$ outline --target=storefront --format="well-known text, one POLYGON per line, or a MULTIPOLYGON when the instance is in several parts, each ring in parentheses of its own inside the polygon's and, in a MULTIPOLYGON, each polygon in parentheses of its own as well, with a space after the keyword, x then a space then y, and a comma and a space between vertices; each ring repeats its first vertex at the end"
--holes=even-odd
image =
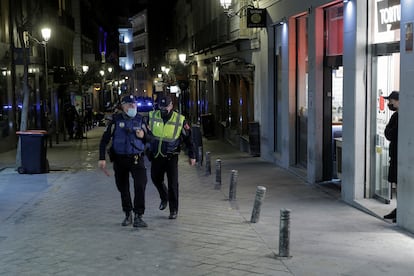
POLYGON ((261 152, 263 158, 294 172, 311 184, 320 183, 338 184, 342 199, 349 204, 380 218, 396 207, 398 194, 397 224, 414 232, 414 186, 411 181, 414 177, 414 143, 412 139, 414 126, 411 111, 414 100, 414 63, 413 42, 414 2, 406 0, 381 0, 351 1, 295 1, 292 5, 279 2, 267 8, 271 23, 260 39, 263 43, 260 55, 255 60, 255 89, 259 105, 255 110, 255 119, 261 121, 261 152), (399 125, 405 125, 399 129, 398 146, 398 186, 392 185, 387 181, 388 163, 388 142, 384 136, 384 129, 392 113, 387 107, 385 97, 395 90, 400 92, 399 125))
POLYGON ((337 160, 336 151, 341 144, 343 117, 343 63, 344 5, 342 1, 333 1, 314 8, 303 8, 288 16, 283 16, 281 20, 276 20, 270 36, 273 65, 272 71, 274 81, 270 86, 274 93, 270 95, 260 95, 266 100, 262 101, 264 105, 270 100, 273 116, 269 118, 265 113, 262 119, 268 130, 268 135, 273 137, 268 145, 264 145, 264 149, 268 149, 273 153, 263 152, 266 159, 274 159, 276 163, 285 167, 304 177, 309 183, 322 182, 340 183, 338 172, 338 166, 342 164, 337 160))
POLYGON ((383 1, 373 0, 370 15, 370 25, 369 32, 372 38, 370 45, 372 55, 371 59, 372 69, 371 104, 373 112, 371 112, 371 128, 369 141, 375 141, 370 146, 371 189, 373 197, 387 204, 395 205, 395 195, 392 184, 388 182, 389 152, 389 141, 385 138, 384 133, 385 128, 393 112, 388 109, 384 97, 389 95, 393 91, 400 91, 400 32, 401 10, 400 1, 383 1))

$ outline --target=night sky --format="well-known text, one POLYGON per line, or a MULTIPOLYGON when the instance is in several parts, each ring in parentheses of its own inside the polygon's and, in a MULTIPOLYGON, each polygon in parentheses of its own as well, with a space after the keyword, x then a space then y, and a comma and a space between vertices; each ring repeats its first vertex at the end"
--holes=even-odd
POLYGON ((128 0, 108 1, 96 1, 103 11, 109 16, 114 15, 130 17, 142 10, 147 9, 154 11, 161 17, 169 17, 176 0, 128 0))
POLYGON ((114 44, 108 43, 108 50, 117 50, 113 48, 118 46, 118 32, 117 30, 120 26, 119 21, 120 17, 126 19, 133 16, 144 9, 148 9, 149 31, 151 53, 158 56, 151 59, 156 63, 161 62, 164 58, 164 54, 168 49, 170 45, 172 34, 170 27, 172 26, 172 13, 176 0, 119 0, 117 1, 91 1, 96 8, 102 13, 105 20, 103 24, 109 35, 109 39, 113 40, 114 44))
POLYGON ((116 30, 119 26, 119 17, 128 18, 133 16, 142 10, 147 9, 149 14, 149 24, 151 25, 151 29, 157 29, 160 33, 164 30, 168 32, 168 27, 171 27, 172 11, 176 0, 130 0, 106 1, 99 0, 101 1, 91 1, 95 9, 99 10, 105 19, 104 23, 106 28, 112 29, 116 30))

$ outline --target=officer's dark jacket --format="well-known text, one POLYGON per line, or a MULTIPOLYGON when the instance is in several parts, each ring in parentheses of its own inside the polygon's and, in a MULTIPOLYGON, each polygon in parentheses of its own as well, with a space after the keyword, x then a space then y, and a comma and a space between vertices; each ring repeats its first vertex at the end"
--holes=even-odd
POLYGON ((136 128, 142 128, 143 121, 141 115, 137 114, 133 119, 129 117, 123 112, 116 114, 114 114, 106 127, 101 139, 99 150, 99 160, 105 160, 105 155, 107 146, 112 138, 112 146, 115 154, 124 155, 143 154, 145 147, 145 135, 143 139, 136 138, 136 128))
MULTIPOLYGON (((180 128, 180 133, 177 139, 166 139, 155 136, 151 128, 155 126, 154 125, 152 120, 155 118, 160 118, 159 110, 150 112, 148 125, 150 129, 148 132, 148 140, 150 145, 150 149, 151 153, 155 156, 160 155, 164 157, 173 154, 179 154, 181 150, 181 145, 183 142, 186 146, 188 157, 195 160, 195 151, 190 128, 187 120, 183 120, 182 125, 180 128)), ((183 116, 174 111, 172 111, 166 119, 165 117, 163 124, 175 124, 176 122, 171 122, 171 117, 183 116), (171 116, 175 114, 177 116, 171 116)))

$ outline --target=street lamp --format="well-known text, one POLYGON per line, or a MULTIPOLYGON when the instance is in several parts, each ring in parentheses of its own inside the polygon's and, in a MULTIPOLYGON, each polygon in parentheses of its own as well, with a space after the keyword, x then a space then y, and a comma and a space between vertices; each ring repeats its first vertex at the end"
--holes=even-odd
POLYGON ((83 65, 82 68, 82 70, 84 74, 88 72, 89 68, 89 66, 85 65, 83 65))
POLYGON ((51 34, 51 29, 47 27, 44 28, 43 27, 41 31, 42 35, 42 36, 45 42, 48 42, 49 38, 50 40, 51 34))
POLYGON ((184 53, 180 53, 179 55, 179 59, 181 63, 185 63, 186 59, 186 54, 184 53))
POLYGON ((222 7, 226 10, 228 10, 230 6, 232 3, 232 1, 230 0, 220 0, 220 3, 222 7))
MULTIPOLYGON (((49 28, 43 28, 41 31, 43 40, 42 44, 44 45, 45 52, 45 84, 46 91, 48 94, 48 72, 47 49, 47 43, 51 36, 51 29, 49 28)), ((52 102, 52 98, 51 96, 51 100, 52 102)))
POLYGON ((186 54, 184 53, 180 53, 179 55, 179 59, 182 64, 184 64, 186 60, 186 54))

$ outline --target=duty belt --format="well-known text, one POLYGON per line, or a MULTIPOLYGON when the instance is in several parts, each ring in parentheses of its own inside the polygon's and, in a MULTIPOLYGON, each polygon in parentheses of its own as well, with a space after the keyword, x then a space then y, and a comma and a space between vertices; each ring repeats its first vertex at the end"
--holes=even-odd
POLYGON ((168 153, 163 156, 160 155, 155 158, 167 158, 167 159, 171 158, 175 156, 177 156, 180 154, 178 153, 168 153))
POLYGON ((144 157, 144 153, 139 153, 135 154, 130 154, 126 155, 120 154, 116 155, 119 156, 121 158, 133 159, 134 160, 134 164, 138 164, 138 161, 144 157))
POLYGON ((119 157, 124 158, 134 158, 136 156, 141 157, 145 156, 144 155, 143 151, 142 153, 132 154, 115 154, 119 157))

